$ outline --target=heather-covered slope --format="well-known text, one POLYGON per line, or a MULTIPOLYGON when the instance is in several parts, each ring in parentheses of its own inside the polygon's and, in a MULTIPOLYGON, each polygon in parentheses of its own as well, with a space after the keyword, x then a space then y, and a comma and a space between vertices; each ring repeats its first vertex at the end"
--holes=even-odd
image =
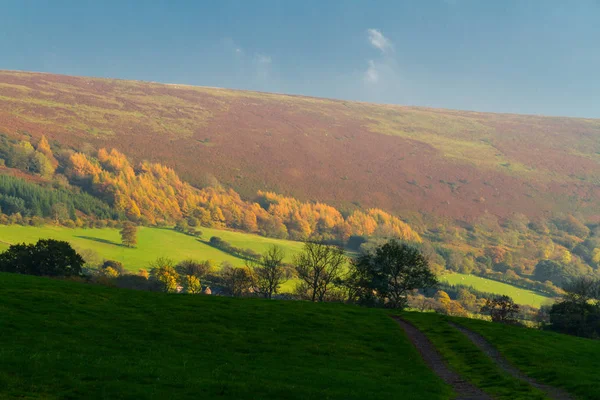
POLYGON ((26 132, 36 138, 42 135, 79 149, 115 147, 134 159, 157 161, 172 167, 193 184, 201 184, 212 176, 250 197, 259 189, 272 190, 300 198, 338 204, 360 203, 363 207, 376 206, 395 212, 419 211, 458 218, 471 219, 488 211, 503 217, 517 211, 532 216, 549 212, 581 212, 589 217, 599 217, 600 185, 600 120, 508 115, 367 104, 302 97, 185 86, 16 72, 0 72, 0 131, 12 135, 26 132))

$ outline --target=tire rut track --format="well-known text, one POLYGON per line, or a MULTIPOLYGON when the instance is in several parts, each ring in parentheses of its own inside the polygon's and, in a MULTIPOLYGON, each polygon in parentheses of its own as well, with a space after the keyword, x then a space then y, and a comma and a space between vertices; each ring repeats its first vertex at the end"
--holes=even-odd
POLYGON ((515 367, 490 343, 481 335, 464 327, 452 322, 447 323, 458 330, 466 336, 483 352, 488 356, 503 370, 515 378, 519 379, 542 391, 550 398, 556 400, 572 400, 575 398, 563 390, 555 387, 540 383, 534 379, 528 376, 515 367))
POLYGON ((416 347, 422 358, 432 371, 441 378, 444 382, 452 387, 457 396, 456 400, 490 400, 493 398, 480 389, 464 379, 457 373, 451 370, 430 340, 426 336, 426 335, 411 324, 399 317, 393 317, 393 319, 400 325, 407 335, 412 344, 416 347))

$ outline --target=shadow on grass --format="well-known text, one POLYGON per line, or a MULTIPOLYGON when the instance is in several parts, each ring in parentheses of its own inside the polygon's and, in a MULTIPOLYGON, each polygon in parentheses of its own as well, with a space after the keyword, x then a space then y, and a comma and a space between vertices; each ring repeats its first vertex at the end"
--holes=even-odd
POLYGON ((122 247, 127 247, 120 243, 115 242, 105 239, 87 236, 77 235, 75 237, 97 242, 122 247))

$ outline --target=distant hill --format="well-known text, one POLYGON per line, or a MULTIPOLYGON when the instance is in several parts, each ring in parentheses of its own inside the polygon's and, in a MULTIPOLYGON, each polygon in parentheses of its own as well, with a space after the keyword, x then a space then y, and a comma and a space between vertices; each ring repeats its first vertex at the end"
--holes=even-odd
POLYGON ((246 196, 253 196, 257 190, 271 190, 306 200, 319 200, 336 205, 349 206, 353 203, 366 207, 376 206, 397 213, 414 211, 469 220, 488 212, 502 217, 518 212, 531 216, 562 212, 581 213, 591 220, 600 219, 600 120, 497 114, 372 104, 201 87, 6 71, 0 73, 0 132, 12 135, 27 133, 36 138, 46 135, 50 140, 85 151, 102 147, 114 147, 137 160, 156 161, 174 168, 184 179, 197 186, 215 178, 246 196))

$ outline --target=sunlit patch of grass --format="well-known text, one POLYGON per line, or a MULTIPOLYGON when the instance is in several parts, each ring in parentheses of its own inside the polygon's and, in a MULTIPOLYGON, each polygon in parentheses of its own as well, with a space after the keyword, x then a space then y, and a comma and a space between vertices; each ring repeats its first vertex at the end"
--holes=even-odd
POLYGON ((468 287, 472 287, 476 290, 483 292, 510 296, 517 304, 530 305, 538 308, 542 305, 552 304, 554 300, 552 298, 530 290, 524 289, 505 283, 477 276, 457 273, 441 275, 440 280, 452 285, 463 285, 468 287))
POLYGON ((138 244, 136 248, 128 248, 121 246, 119 230, 107 228, 101 229, 72 229, 50 225, 39 227, 33 227, 17 225, 0 225, 0 240, 12 244, 23 242, 32 243, 40 239, 49 238, 68 241, 79 249, 88 249, 97 252, 100 257, 120 261, 129 270, 135 272, 140 268, 145 268, 158 257, 168 257, 178 261, 188 258, 203 260, 210 259, 217 263, 226 261, 238 266, 244 265, 245 261, 241 258, 224 252, 205 243, 213 236, 217 236, 236 247, 244 249, 251 249, 258 253, 263 253, 270 245, 277 245, 283 248, 286 253, 286 261, 291 263, 292 257, 303 247, 301 242, 274 239, 246 233, 206 228, 200 228, 203 234, 201 239, 168 229, 141 227, 138 233, 138 244))

